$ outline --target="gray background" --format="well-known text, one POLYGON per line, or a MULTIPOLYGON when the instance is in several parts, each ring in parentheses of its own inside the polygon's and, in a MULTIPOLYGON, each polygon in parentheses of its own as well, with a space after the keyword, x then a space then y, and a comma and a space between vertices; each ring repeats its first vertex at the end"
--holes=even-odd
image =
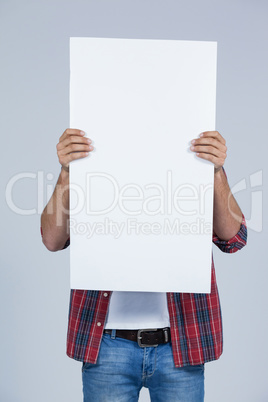
MULTIPOLYGON (((1 346, 0 400, 7 402, 82 401, 80 364, 65 356, 65 349, 69 296, 69 250, 56 253, 48 252, 40 240, 40 214, 45 202, 57 180, 60 169, 56 153, 56 145, 61 134, 69 126, 69 36, 78 36, 196 40, 218 40, 217 128, 227 140, 228 156, 225 165, 231 187, 245 178, 247 188, 235 195, 248 220, 253 212, 262 219, 264 229, 249 229, 248 247, 233 255, 226 255, 215 249, 214 256, 223 315, 224 335, 224 353, 220 360, 206 364, 206 402, 263 402, 268 400, 267 371, 267 299, 266 226, 267 216, 258 203, 252 201, 253 190, 262 192, 264 206, 266 202, 267 188, 263 185, 250 189, 250 175, 263 170, 263 182, 266 182, 267 156, 267 80, 268 62, 267 49, 268 27, 267 23, 268 3, 264 1, 155 0, 41 1, 0 1, 1 96, 1 210, 2 214, 1 247, 1 346), (6 186, 14 175, 24 172, 32 173, 33 177, 17 181, 12 194, 14 203, 24 209, 37 208, 39 195, 39 210, 27 216, 15 213, 5 199, 6 186), (36 178, 38 171, 43 184, 36 178)), ((149 401, 147 391, 142 390, 140 401, 149 401)))

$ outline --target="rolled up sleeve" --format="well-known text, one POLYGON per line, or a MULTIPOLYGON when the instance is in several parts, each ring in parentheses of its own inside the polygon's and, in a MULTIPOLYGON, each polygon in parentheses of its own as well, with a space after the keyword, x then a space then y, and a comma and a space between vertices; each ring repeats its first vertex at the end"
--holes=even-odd
POLYGON ((227 241, 228 240, 223 240, 218 237, 214 232, 213 235, 213 243, 222 251, 226 253, 233 253, 239 250, 245 246, 247 242, 247 227, 245 218, 243 214, 242 215, 242 220, 240 228, 237 234, 227 241))

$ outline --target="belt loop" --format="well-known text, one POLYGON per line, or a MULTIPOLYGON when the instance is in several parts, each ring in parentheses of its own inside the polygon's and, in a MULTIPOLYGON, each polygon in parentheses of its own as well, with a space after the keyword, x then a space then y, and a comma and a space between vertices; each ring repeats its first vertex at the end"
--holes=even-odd
POLYGON ((116 331, 117 330, 113 329, 112 328, 111 339, 115 339, 116 337, 116 331))
POLYGON ((168 338, 169 340, 168 333, 168 327, 164 328, 163 327, 164 337, 165 343, 168 343, 168 338))

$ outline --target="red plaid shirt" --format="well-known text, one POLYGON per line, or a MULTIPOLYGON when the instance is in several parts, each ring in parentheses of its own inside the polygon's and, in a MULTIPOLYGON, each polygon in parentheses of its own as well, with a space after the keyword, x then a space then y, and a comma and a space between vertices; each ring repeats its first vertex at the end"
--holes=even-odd
MULTIPOLYGON (((193 293, 167 293, 167 298, 170 321, 171 339, 174 361, 176 367, 201 364, 219 358, 222 353, 223 342, 221 312, 220 304, 216 280, 214 264, 212 255, 211 294, 193 293)), ((77 360, 95 364, 97 360, 112 291, 75 290, 71 288, 67 342, 67 355, 77 360)), ((244 215, 240 229, 236 235, 228 241, 223 241, 213 234, 213 243, 225 253, 234 253, 246 245, 247 235, 247 229, 244 215)), ((64 247, 65 249, 71 243, 68 239, 64 247)))
MULTIPOLYGON (((211 294, 175 293, 167 293, 167 298, 170 321, 171 339, 175 366, 196 365, 218 359, 222 353, 223 342, 221 312, 213 259, 212 257, 211 294)), ((72 288, 70 298, 69 318, 67 340, 67 355, 77 360, 92 363, 96 363, 106 319, 110 298, 112 291, 73 290, 72 288)), ((236 252, 246 244, 247 234, 246 222, 244 217, 239 231, 230 241, 223 241, 213 234, 213 241, 223 252, 232 253, 236 252)), ((70 244, 68 240, 64 248, 70 244)))

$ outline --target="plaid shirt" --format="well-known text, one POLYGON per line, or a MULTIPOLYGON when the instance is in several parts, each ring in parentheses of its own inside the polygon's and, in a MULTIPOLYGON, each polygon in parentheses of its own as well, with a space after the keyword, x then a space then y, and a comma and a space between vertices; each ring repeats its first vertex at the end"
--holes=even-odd
MULTIPOLYGON (((211 294, 193 293, 167 293, 167 299, 170 321, 171 339, 174 361, 176 367, 199 364, 218 359, 222 353, 223 344, 221 312, 220 304, 216 280, 214 264, 212 255, 211 294)), ((97 360, 108 310, 109 303, 112 292, 108 291, 76 290, 71 288, 67 340, 67 355, 77 360, 95 364, 97 360)), ((222 251, 228 253, 234 253, 246 245, 247 235, 247 229, 244 214, 239 232, 229 241, 222 240, 213 233, 213 243, 222 251)), ((70 242, 69 238, 63 248, 69 247, 70 242)))
MULTIPOLYGON (((167 298, 170 321, 171 339, 175 366, 180 367, 188 365, 196 365, 218 359, 222 353, 223 342, 221 313, 219 297, 217 288, 214 264, 212 256, 211 294, 195 293, 167 293, 167 298)), ((67 342, 67 355, 77 360, 92 363, 96 363, 106 319, 110 299, 112 292, 108 291, 76 290, 71 288, 67 342)), ((247 234, 246 222, 244 217, 239 231, 230 241, 223 241, 213 234, 213 241, 223 252, 232 253, 236 252, 246 244, 247 234)), ((64 247, 69 247, 69 239, 64 247)))

